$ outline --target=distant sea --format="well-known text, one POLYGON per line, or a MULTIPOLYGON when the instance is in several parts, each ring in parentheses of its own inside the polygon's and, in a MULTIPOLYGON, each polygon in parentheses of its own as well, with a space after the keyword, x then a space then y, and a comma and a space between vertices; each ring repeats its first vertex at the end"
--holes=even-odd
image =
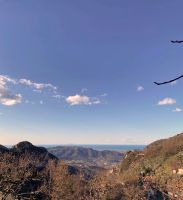
POLYGON ((62 146, 79 146, 88 148, 92 148, 92 149, 101 151, 105 150, 116 151, 121 151, 119 152, 123 151, 138 150, 142 150, 147 146, 145 145, 91 145, 83 144, 85 145, 81 144, 83 145, 41 145, 47 148, 51 147, 62 146))

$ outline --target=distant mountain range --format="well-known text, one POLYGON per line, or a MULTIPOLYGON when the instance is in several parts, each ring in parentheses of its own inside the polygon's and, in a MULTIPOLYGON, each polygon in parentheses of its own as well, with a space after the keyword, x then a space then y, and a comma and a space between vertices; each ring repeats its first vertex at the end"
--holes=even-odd
POLYGON ((96 164, 97 166, 104 167, 113 165, 119 163, 122 159, 124 155, 125 154, 120 152, 114 151, 110 151, 106 150, 102 151, 98 151, 91 148, 87 148, 78 146, 58 146, 56 147, 48 148, 48 150, 50 153, 54 155, 58 158, 65 161, 77 161, 88 162, 94 165, 96 164))

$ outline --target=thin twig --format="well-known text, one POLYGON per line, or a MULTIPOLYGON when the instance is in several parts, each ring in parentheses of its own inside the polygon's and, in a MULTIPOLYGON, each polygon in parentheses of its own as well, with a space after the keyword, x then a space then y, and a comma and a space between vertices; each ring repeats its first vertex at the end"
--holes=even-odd
POLYGON ((167 81, 163 82, 153 82, 157 85, 161 85, 170 83, 175 81, 181 78, 183 78, 183 75, 180 76, 172 80, 167 81))
POLYGON ((175 43, 183 43, 183 41, 181 39, 180 41, 178 40, 173 41, 173 40, 170 42, 175 43))

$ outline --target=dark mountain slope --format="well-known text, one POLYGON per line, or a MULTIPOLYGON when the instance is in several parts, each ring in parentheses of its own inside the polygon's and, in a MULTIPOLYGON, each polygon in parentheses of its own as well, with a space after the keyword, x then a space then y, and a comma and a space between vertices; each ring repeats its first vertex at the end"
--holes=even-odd
POLYGON ((10 152, 9 151, 9 149, 7 147, 0 145, 0 153, 10 152))
POLYGON ((40 162, 41 160, 44 161, 48 161, 50 159, 57 159, 57 157, 48 152, 46 148, 42 147, 39 147, 32 145, 30 142, 24 141, 22 142, 21 142, 14 146, 10 149, 9 150, 12 154, 16 154, 17 156, 20 155, 22 156, 26 154, 26 155, 31 154, 29 155, 34 156, 38 158, 39 158, 40 162))
MULTIPOLYGON (((49 199, 71 199, 71 196, 75 197, 74 191, 79 191, 73 187, 78 187, 84 180, 81 173, 77 168, 67 165, 59 160, 53 155, 49 153, 46 149, 41 147, 37 147, 28 142, 21 142, 14 146, 10 150, 0 145, 0 199, 6 199, 10 200, 21 199, 19 200, 28 199, 46 200, 49 199), (61 198, 62 195, 68 196, 68 198, 61 198)), ((81 187, 84 188, 84 186, 81 187)))

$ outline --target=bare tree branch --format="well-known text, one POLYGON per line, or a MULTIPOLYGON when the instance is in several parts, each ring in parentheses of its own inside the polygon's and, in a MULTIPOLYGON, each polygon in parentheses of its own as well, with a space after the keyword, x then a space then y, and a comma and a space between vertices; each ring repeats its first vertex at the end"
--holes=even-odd
POLYGON ((174 79, 168 81, 162 82, 153 82, 157 85, 161 85, 170 83, 175 81, 181 78, 183 78, 183 75, 180 76, 174 79))
POLYGON ((173 40, 170 42, 175 43, 183 43, 183 40, 179 41, 177 40, 173 41, 173 40))
MULTIPOLYGON (((162 82, 154 82, 154 84, 158 85, 162 85, 171 83, 179 79, 183 78, 183 75, 180 76, 174 79, 168 81, 162 82)), ((171 40, 171 43, 183 43, 183 40, 171 40)))

